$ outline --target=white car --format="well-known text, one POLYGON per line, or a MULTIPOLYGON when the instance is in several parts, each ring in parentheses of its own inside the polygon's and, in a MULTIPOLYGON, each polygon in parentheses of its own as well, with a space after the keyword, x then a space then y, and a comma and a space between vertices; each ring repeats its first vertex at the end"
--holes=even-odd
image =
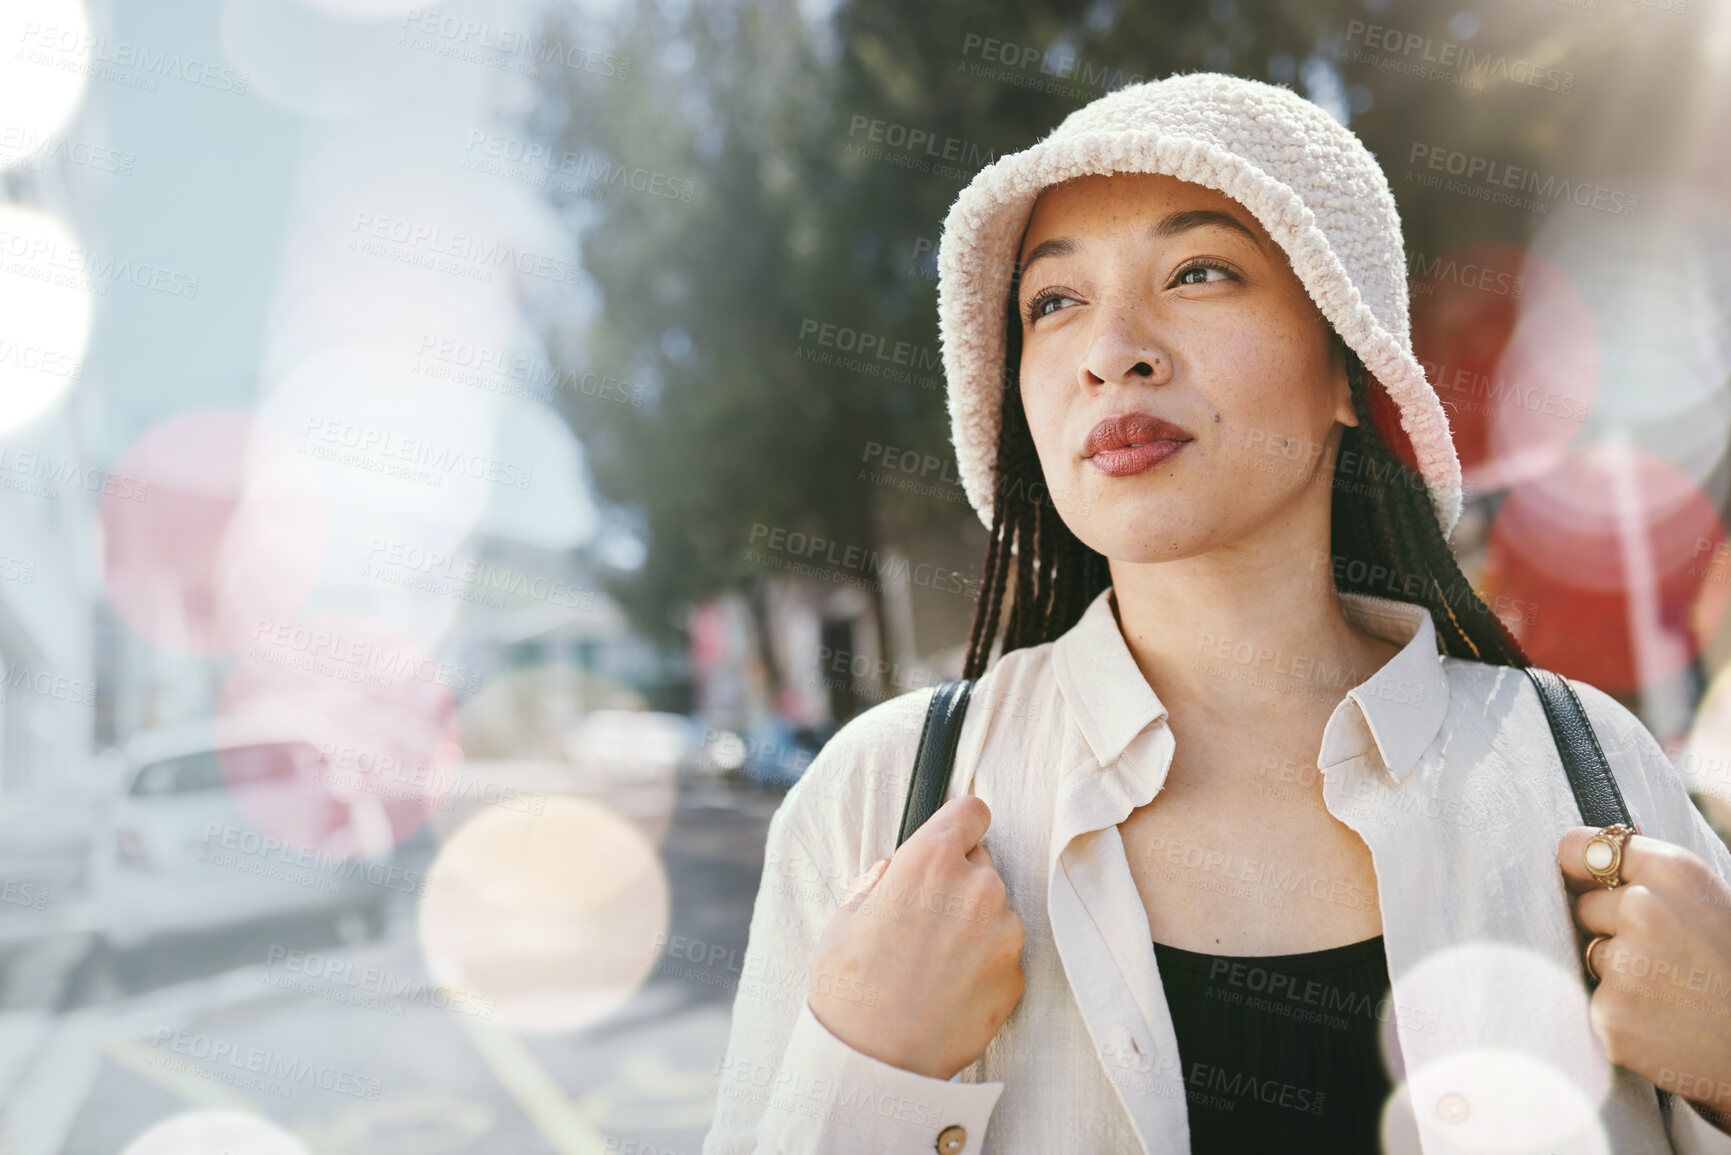
POLYGON ((390 868, 391 848, 379 845, 374 799, 345 800, 334 795, 326 780, 328 771, 315 741, 284 727, 221 719, 140 734, 123 749, 117 791, 104 805, 92 843, 89 882, 91 912, 101 950, 113 958, 168 939, 273 923, 327 919, 342 938, 353 941, 382 930, 391 890, 413 889, 414 876, 390 868))

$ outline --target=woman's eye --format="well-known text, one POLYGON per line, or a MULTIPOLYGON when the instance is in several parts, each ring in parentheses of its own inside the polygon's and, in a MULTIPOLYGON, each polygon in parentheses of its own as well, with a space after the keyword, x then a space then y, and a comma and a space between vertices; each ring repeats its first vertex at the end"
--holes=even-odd
POLYGON ((1055 310, 1047 309, 1047 305, 1060 301, 1071 301, 1075 299, 1061 293, 1052 292, 1036 296, 1029 304, 1027 314, 1030 322, 1046 315, 1055 310))
POLYGON ((1213 265, 1194 265, 1180 272, 1176 283, 1183 284, 1197 284, 1210 283, 1217 280, 1231 279, 1231 275, 1224 267, 1213 265))

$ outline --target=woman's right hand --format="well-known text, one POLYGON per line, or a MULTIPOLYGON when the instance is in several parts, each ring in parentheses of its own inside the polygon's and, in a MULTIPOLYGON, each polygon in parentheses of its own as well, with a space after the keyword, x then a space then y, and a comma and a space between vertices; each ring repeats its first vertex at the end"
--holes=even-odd
POLYGON ((816 1018, 837 1038, 863 1054, 914 1073, 947 1080, 979 1057, 1014 1009, 1026 983, 1020 960, 1025 934, 1021 918, 1005 904, 1006 889, 989 851, 980 842, 990 823, 990 808, 977 796, 965 795, 947 801, 893 853, 851 884, 845 899, 819 936, 807 999, 816 1018))

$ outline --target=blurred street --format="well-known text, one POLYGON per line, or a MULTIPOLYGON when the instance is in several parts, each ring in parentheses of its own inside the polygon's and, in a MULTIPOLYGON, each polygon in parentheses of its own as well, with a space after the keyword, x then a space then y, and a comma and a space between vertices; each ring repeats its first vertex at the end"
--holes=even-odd
MULTIPOLYGON (((409 1155, 471 1151, 578 1153, 625 1148, 695 1155, 714 1107, 712 1069, 725 1048, 729 1008, 761 865, 763 838, 780 793, 718 779, 685 779, 661 857, 673 892, 670 933, 710 944, 714 967, 659 966, 622 1009, 590 1029, 541 1040, 425 998, 379 995, 362 1008, 339 1001, 359 988, 328 976, 343 963, 415 982, 426 980, 411 897, 392 891, 382 936, 347 945, 336 930, 278 921, 93 982, 75 934, 47 935, 14 952, 6 977, 9 998, 0 1027, 0 1150, 9 1155, 112 1155, 157 1120, 191 1109, 240 1109, 257 1113, 296 1135, 316 1155, 409 1155), (206 965, 228 960, 209 974, 175 973, 176 965, 206 965), (290 949, 308 952, 299 974, 284 967, 290 949), (127 994, 113 988, 117 981, 145 987, 127 994), (58 1008, 27 1003, 50 994, 58 1008), (20 966, 31 966, 28 991, 20 966)), ((400 850, 396 863, 410 870, 425 868, 432 840, 419 838, 400 850)))

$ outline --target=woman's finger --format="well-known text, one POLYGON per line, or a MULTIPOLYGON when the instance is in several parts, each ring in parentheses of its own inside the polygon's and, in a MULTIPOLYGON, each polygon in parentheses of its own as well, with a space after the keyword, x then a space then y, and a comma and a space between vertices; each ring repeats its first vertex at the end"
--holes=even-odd
POLYGON ((846 907, 858 900, 862 902, 882 876, 890 862, 890 858, 880 858, 868 870, 857 877, 849 886, 843 897, 842 906, 846 907))
POLYGON ((1575 921, 1586 933, 1612 935, 1617 934, 1619 927, 1618 910, 1630 888, 1605 889, 1599 888, 1582 893, 1575 901, 1575 921))
MULTIPOLYGON (((1565 831, 1559 841, 1557 859, 1571 893, 1581 893, 1605 887, 1593 877, 1586 864, 1583 853, 1587 843, 1602 828, 1589 826, 1577 826, 1565 831)), ((1661 840, 1637 834, 1625 840, 1619 870, 1620 877, 1626 882, 1640 881, 1643 871, 1651 867, 1656 859, 1665 860, 1675 848, 1661 840)))

